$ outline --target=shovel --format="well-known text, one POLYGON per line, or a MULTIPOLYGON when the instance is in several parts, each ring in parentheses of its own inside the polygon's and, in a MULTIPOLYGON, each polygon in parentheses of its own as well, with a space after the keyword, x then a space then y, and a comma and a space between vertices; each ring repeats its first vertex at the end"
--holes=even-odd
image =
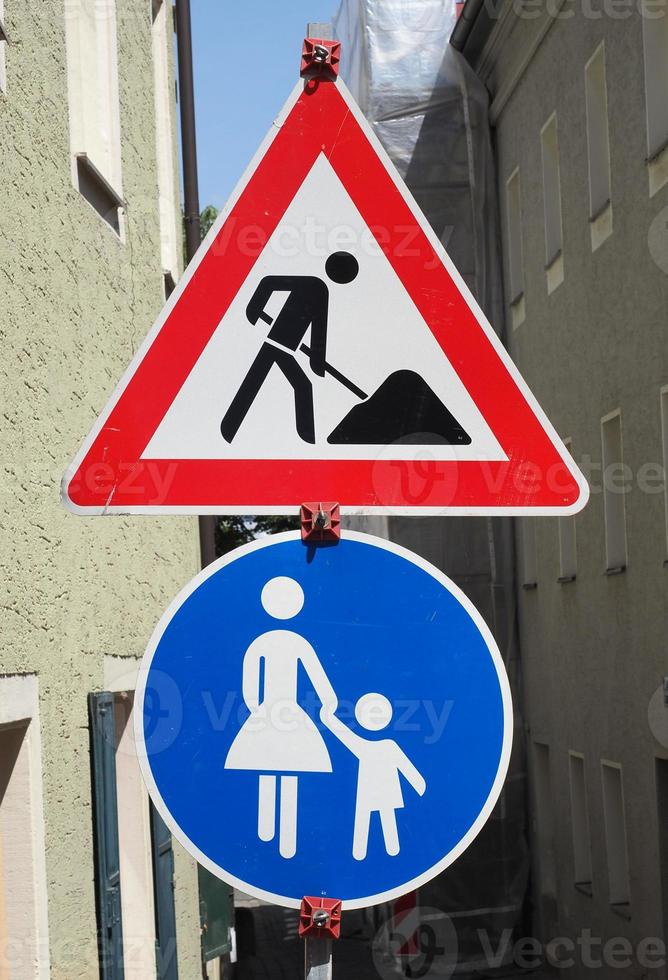
MULTIPOLYGON (((337 381, 357 397, 362 400, 365 400, 370 396, 326 360, 324 366, 326 373, 337 381)), ((274 319, 263 311, 259 315, 259 319, 261 319, 267 324, 271 326, 274 319)), ((306 344, 302 343, 299 348, 300 351, 310 357, 311 355, 311 350, 306 344)))

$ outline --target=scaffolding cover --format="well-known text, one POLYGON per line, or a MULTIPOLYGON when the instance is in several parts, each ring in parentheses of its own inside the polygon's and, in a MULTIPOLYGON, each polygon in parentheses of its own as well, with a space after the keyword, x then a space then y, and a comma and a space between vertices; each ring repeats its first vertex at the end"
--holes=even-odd
POLYGON ((502 295, 498 259, 495 178, 488 120, 488 98, 486 90, 463 57, 448 44, 455 19, 452 0, 343 0, 333 24, 334 34, 343 44, 342 74, 371 125, 458 268, 497 330, 502 322, 502 295))

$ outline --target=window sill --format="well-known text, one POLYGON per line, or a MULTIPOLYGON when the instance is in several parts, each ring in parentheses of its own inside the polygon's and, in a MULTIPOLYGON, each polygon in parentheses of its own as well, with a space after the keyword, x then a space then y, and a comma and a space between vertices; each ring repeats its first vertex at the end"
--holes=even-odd
POLYGON ((546 262, 544 268, 546 272, 550 270, 554 265, 562 256, 563 252, 562 249, 558 249, 546 262))
POLYGON ((576 581, 576 574, 571 575, 559 576, 557 580, 558 584, 566 584, 571 583, 576 581))
POLYGON ((668 150, 668 139, 666 139, 650 156, 646 158, 646 163, 650 165, 656 162, 660 159, 666 150, 668 150))
POLYGON ((119 209, 124 208, 126 203, 123 199, 90 159, 85 152, 75 153, 78 187, 79 192, 98 213, 120 237, 119 209))
POLYGON ((163 271, 163 281, 165 300, 169 299, 169 298, 176 287, 176 282, 174 276, 171 271, 163 271))
POLYGON ((589 220, 590 224, 595 224, 598 220, 605 212, 609 208, 611 203, 611 199, 609 198, 590 216, 589 220))
POLYGON ((648 175, 649 183, 649 196, 652 197, 662 188, 668 183, 668 140, 647 160, 648 175))
POLYGON ((563 254, 560 249, 545 267, 547 286, 547 292, 549 296, 553 292, 564 282, 564 263, 563 254))
POLYGON ((610 907, 613 912, 625 920, 630 921, 631 919, 631 914, 630 903, 626 902, 624 903, 610 903, 610 907))
POLYGON ((523 323, 526 318, 526 310, 524 292, 522 292, 512 300, 510 306, 512 328, 515 330, 523 323))
POLYGON ((612 235, 613 227, 613 217, 612 204, 609 199, 603 207, 599 209, 595 215, 590 218, 590 230, 591 248, 592 252, 596 252, 607 239, 612 235))
POLYGON ((574 888, 579 892, 584 895, 588 897, 593 897, 592 881, 584 881, 582 882, 574 882, 574 888))
POLYGON ((614 566, 606 569, 604 574, 607 576, 612 576, 619 575, 625 572, 628 566, 624 565, 614 566))
POLYGON ((531 582, 527 583, 522 583, 522 590, 529 591, 536 590, 538 586, 538 582, 531 582))

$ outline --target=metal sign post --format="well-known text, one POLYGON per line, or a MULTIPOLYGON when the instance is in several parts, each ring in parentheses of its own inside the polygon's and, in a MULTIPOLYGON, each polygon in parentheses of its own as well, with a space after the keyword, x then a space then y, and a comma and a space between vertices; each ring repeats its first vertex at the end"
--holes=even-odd
POLYGON ((305 980, 332 980, 333 973, 332 954, 332 942, 331 938, 306 937, 304 942, 305 960, 305 980))

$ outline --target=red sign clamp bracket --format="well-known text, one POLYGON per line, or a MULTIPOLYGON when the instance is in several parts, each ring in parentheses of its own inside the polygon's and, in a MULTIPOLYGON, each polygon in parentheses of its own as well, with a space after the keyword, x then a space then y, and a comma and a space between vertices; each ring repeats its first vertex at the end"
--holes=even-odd
POLYGON ((321 38, 309 37, 304 39, 302 51, 300 74, 302 78, 322 78, 335 79, 338 77, 341 57, 341 45, 339 41, 321 38))
POLYGON ((305 896, 302 900, 300 911, 299 936, 305 938, 337 939, 340 937, 342 906, 342 900, 305 896))
POLYGON ((309 502, 301 504, 300 513, 300 519, 302 535, 302 541, 310 543, 334 542, 340 540, 341 534, 341 523, 340 506, 338 502, 309 502))

